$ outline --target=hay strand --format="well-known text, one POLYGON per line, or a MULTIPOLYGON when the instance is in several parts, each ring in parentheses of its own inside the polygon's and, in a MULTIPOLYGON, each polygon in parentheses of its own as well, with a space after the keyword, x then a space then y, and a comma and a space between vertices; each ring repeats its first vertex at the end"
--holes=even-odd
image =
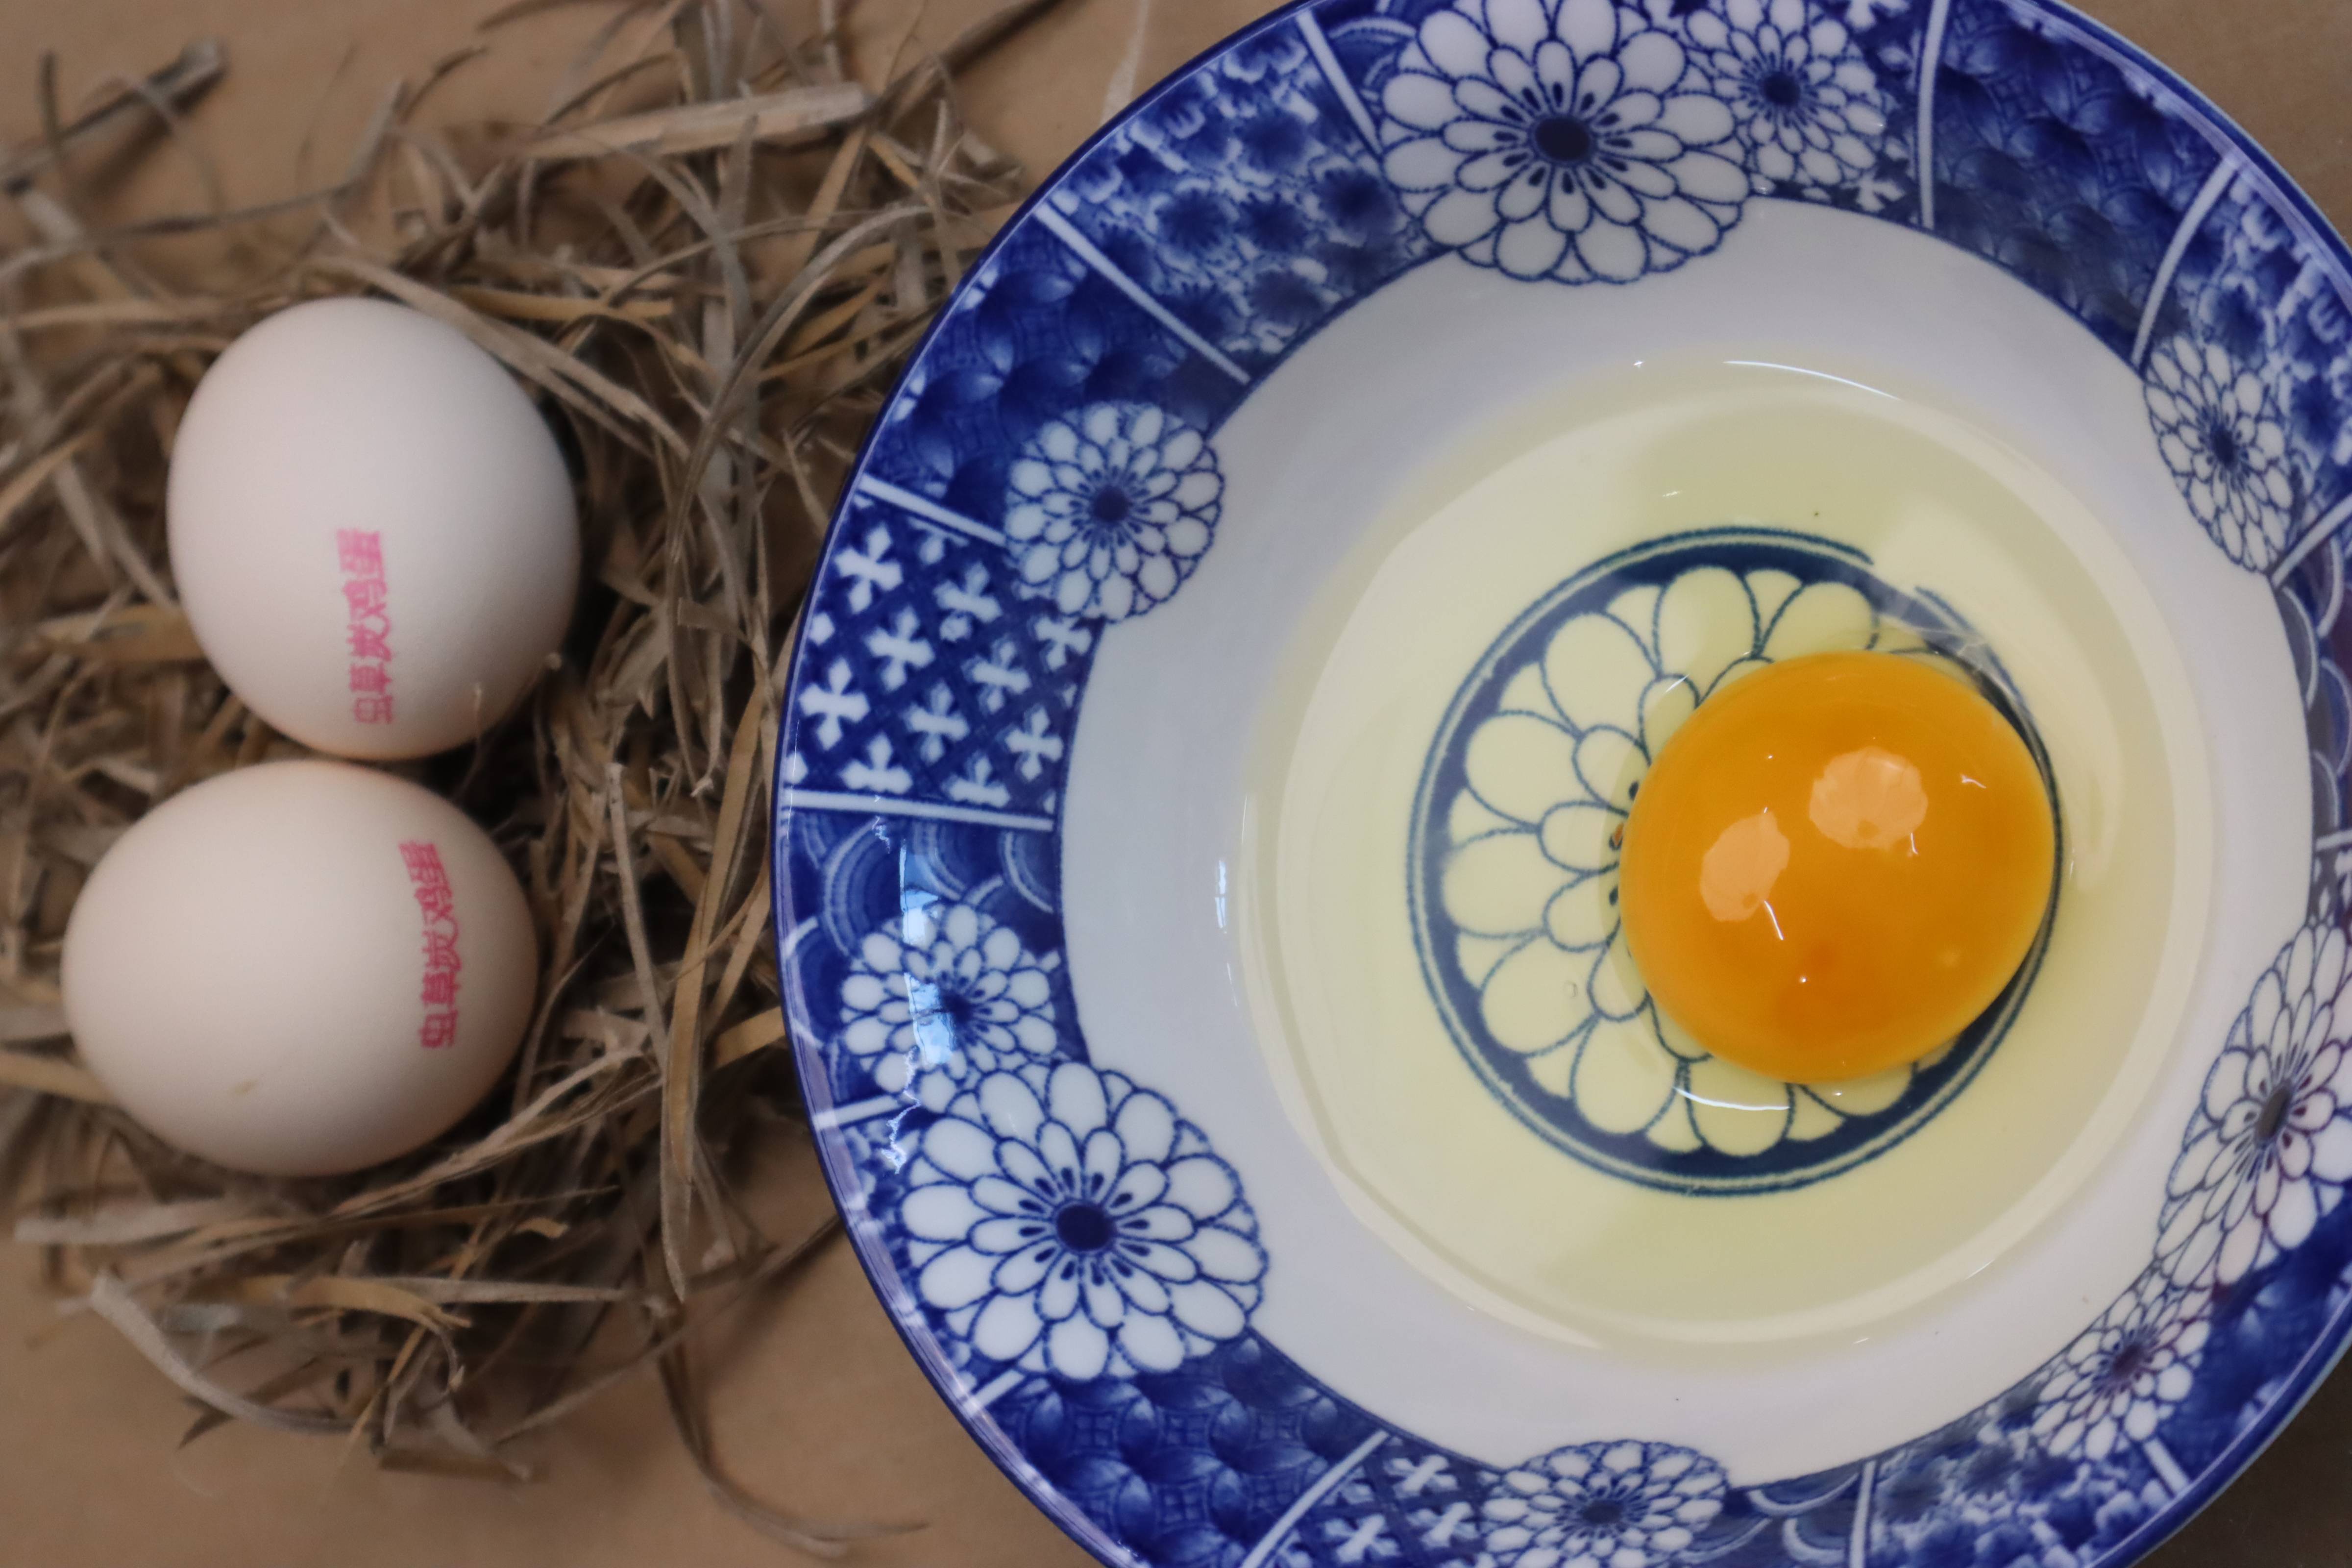
POLYGON ((1012 172, 955 123, 946 75, 1042 15, 1052 0, 1017 0, 933 57, 900 47, 878 80, 856 79, 833 0, 808 6, 806 37, 730 0, 621 8, 573 64, 536 124, 433 127, 417 110, 434 86, 550 0, 520 0, 424 79, 387 96, 327 185, 239 210, 109 213, 78 171, 173 147, 219 189, 186 112, 230 66, 211 42, 68 110, 42 67, 43 135, 0 155, 0 190, 25 237, 0 250, 0 1151, 17 1245, 38 1249, 65 1311, 94 1313, 203 1407, 188 1441, 230 1420, 343 1439, 389 1468, 507 1480, 530 1473, 513 1446, 647 1369, 715 1500, 756 1530, 807 1553, 831 1556, 877 1527, 811 1524, 745 1491, 714 1451, 690 1347, 698 1329, 783 1278, 837 1226, 779 1239, 758 1218, 778 1204, 743 1182, 758 1142, 801 1132, 768 922, 767 817, 783 652, 835 489, 899 359, 1018 195, 1012 172), (332 292, 390 297, 458 327, 538 398, 574 460, 585 533, 587 586, 559 669, 476 747, 399 770, 452 795, 508 850, 530 896, 544 955, 538 1010, 511 1079, 449 1137, 401 1161, 335 1181, 268 1182, 214 1168, 164 1146, 115 1109, 66 1038, 57 971, 64 924, 89 868, 144 810, 222 771, 304 753, 243 708, 206 666, 173 596, 159 515, 170 443, 195 380, 236 335, 278 309, 332 292))

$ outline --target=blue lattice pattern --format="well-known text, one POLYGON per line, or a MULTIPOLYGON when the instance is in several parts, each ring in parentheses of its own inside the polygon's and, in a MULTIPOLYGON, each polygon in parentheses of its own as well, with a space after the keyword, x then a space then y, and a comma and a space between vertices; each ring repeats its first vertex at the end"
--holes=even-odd
MULTIPOLYGON (((2344 781, 2352 765, 2352 682, 2345 672, 2352 661, 2352 626, 2343 615, 2347 584, 2346 549, 2352 542, 2340 532, 2304 556, 2275 594, 2304 702, 2312 770, 2315 836, 2324 839, 2346 827, 2347 809, 2344 781)), ((2315 900, 2326 885, 2324 878, 2315 887, 2315 900)), ((2339 911, 2347 906, 2339 900, 2329 911, 2339 911)))
POLYGON ((991 528, 1001 528, 1008 504, 1010 470, 1018 455, 1047 423, 1103 401, 1159 405, 1198 429, 1213 429, 1248 390, 1200 356, 1053 235, 1034 222, 1016 226, 959 294, 893 398, 872 442, 865 470, 991 528))
POLYGON ((812 678, 793 697, 782 779, 787 785, 920 800, 1050 818, 1057 808, 1075 706, 1100 633, 1099 626, 1056 615, 1053 605, 1020 592, 1014 565, 1003 550, 921 523, 910 513, 859 495, 842 510, 839 542, 813 593, 803 632, 812 678))
POLYGON ((2235 363, 2252 368, 2270 384, 2294 457, 2300 524, 2316 521, 2352 489, 2352 318, 2342 268, 2305 224, 2293 223, 2281 208, 2285 198, 2264 180, 2242 173, 2212 211, 2183 257, 2166 314, 2167 326, 2223 347, 2235 363))
POLYGON ((2342 616, 2347 584, 2345 510, 2352 499, 2352 279, 2305 224, 2290 217, 2289 198, 2265 180, 2243 172, 2234 178, 2188 245, 2153 336, 2158 354, 2195 353, 2235 374, 2242 389, 2234 431, 2254 430, 2278 479, 2239 510, 2265 522, 2278 542, 2270 557, 2247 563, 2272 566, 2282 619, 2303 690, 2311 748, 2315 832, 2324 837, 2345 827, 2348 812, 2343 781, 2352 763, 2352 627, 2342 616))
POLYGON ((2118 353, 2129 354, 2165 252, 2221 155, 2195 127, 2168 110, 2153 83, 2055 30, 2048 18, 2001 0, 1953 0, 1936 82, 1934 121, 1935 228, 1938 236, 1996 262, 2072 313, 2118 353))
POLYGON ((1083 1384, 1040 1379, 999 1400, 991 1414, 1033 1465, 1121 1544, 1148 1562, 1171 1568, 1234 1568, 1303 1490, 1374 1431, 1374 1423, 1318 1384, 1261 1338, 1250 1334, 1171 1373, 1083 1384))
MULTIPOLYGON (((787 933, 783 980, 794 1033, 822 1051, 830 1100, 847 1104, 875 1096, 878 1052, 855 1052, 841 1044, 845 1025, 861 1013, 845 999, 857 957, 877 932, 902 931, 908 908, 972 908, 990 926, 1010 931, 1021 952, 1045 960, 1050 994, 1038 1013, 1055 1026, 1076 1015, 1059 955, 1063 942, 1051 838, 1034 831, 921 818, 806 812, 789 816, 778 855, 785 907, 804 913, 805 927, 787 933)), ((870 1161, 855 1163, 866 1186, 902 1163, 877 1147, 870 1161)))
POLYGON ((2263 1431, 2265 1423, 2294 1408, 2309 1390, 2294 1381, 2300 1358, 2352 1309, 2352 1215, 2340 1205, 2324 1217, 2303 1247, 2215 1293, 2211 1331, 2195 1384, 2159 1432, 2168 1450, 2189 1476, 2201 1476, 2263 1431))
POLYGON ((2121 1441, 2096 1458, 2051 1449, 2045 1393, 2063 1357, 1985 1405, 1878 1460, 1870 1513, 1869 1568, 2059 1568, 2128 1557, 2142 1531, 2159 1528, 2183 1479, 2209 1475, 2301 1393, 2290 1382, 2299 1349, 2318 1341, 2352 1301, 2345 1275, 2352 1252, 2352 1214, 2338 1206, 2302 1247, 2210 1295, 2193 1384, 2140 1442, 2121 1441))
POLYGON ((1484 1545, 1481 1511, 1497 1479, 1493 1471, 1401 1434, 1381 1444, 1302 1516, 1280 1560, 1285 1568, 1319 1568, 1370 1563, 1403 1568, 1476 1568, 1495 1561, 1484 1545))
POLYGON ((1316 63, 1298 27, 1285 25, 1264 30, 1166 90, 1079 162, 1051 198, 1053 205, 1135 281, 1244 369, 1259 373, 1339 310, 1434 253, 1381 174, 1380 163, 1316 63))
POLYGON ((2108 1462, 2087 1465, 2053 1457, 2031 1439, 2034 1403, 2030 1391, 2003 1399, 1886 1457, 1879 1468, 1873 1494, 1868 1564, 1874 1568, 2042 1568, 2095 1561, 2127 1538, 2159 1510, 2170 1495, 2137 1450, 2121 1450, 2108 1462))

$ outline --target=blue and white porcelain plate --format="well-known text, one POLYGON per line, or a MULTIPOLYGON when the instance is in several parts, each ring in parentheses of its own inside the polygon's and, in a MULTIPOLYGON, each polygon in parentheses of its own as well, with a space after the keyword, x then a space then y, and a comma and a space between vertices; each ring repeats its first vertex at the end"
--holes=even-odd
POLYGON ((2231 1479, 2312 1391, 2352 1335, 2351 630, 2339 626, 2352 523, 2352 256, 2263 153, 2158 64, 2049 0, 1313 0, 1276 12, 1160 85, 1050 180, 948 305, 858 461, 806 608, 780 739, 774 887, 791 1021, 824 1165, 876 1289, 942 1395, 1038 1505, 1105 1563, 1213 1568, 2114 1567, 2135 1561, 2231 1479), (1979 1023, 1920 1064, 1856 1083, 1790 1087, 1717 1060, 1652 1005, 1615 919, 1617 830, 1659 745, 1721 685, 1780 658, 1861 647, 1948 664, 1977 680, 2027 735, 2060 810, 2061 887, 2027 967, 1979 1023))

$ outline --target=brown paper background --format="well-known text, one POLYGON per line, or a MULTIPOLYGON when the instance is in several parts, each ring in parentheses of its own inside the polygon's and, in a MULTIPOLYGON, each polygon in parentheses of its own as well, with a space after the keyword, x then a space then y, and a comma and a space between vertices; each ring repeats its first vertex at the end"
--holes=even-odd
MULTIPOLYGON (((337 1443, 231 1428, 177 1452, 189 1413, 179 1394, 93 1319, 58 1322, 37 1282, 34 1254, 0 1241, 0 1563, 12 1568, 373 1568, 773 1564, 790 1558, 712 1505, 676 1443, 651 1378, 620 1387, 530 1452, 545 1479, 513 1487, 383 1474, 337 1443)), ((845 1245, 835 1244, 805 1275, 749 1308, 709 1346, 719 1449, 736 1477, 781 1508, 811 1515, 927 1523, 927 1529, 860 1549, 853 1562, 902 1568, 1080 1568, 1091 1561, 1033 1510, 964 1435, 909 1360, 845 1245)), ((57 50, 68 102, 110 73, 143 74, 196 36, 216 36, 228 46, 230 79, 194 117, 219 160, 231 203, 274 198, 296 188, 299 146, 310 136, 313 174, 332 168, 389 85, 468 41, 483 0, 9 0, 0 10, 0 132, 14 140, 35 132, 34 64, 41 48, 57 50)), ((2092 0, 2085 7, 2175 67, 2268 147, 2339 226, 2352 226, 2352 0, 2092 0)), ((2159 1568, 2339 1568, 2352 1562, 2352 1374, 2334 1381, 2242 1481, 2151 1561, 2159 1568)), ((1043 173, 1091 132, 1135 26, 1138 0, 1071 0, 966 83, 967 109, 982 134, 1043 173)), ((533 115, 549 100, 574 48, 609 13, 588 5, 539 16, 503 33, 494 56, 446 83, 427 120, 533 115)), ((1148 82, 1268 7, 1262 0, 1157 0, 1144 34, 1140 81, 1148 82)), ((929 0, 916 37, 942 43, 995 0, 929 0)), ((861 0, 861 28, 869 40, 895 40, 919 11, 914 0, 861 0)), ((123 194, 130 201, 186 196, 190 174, 167 155, 123 194)), ((805 29, 812 0, 770 0, 773 15, 805 29)))

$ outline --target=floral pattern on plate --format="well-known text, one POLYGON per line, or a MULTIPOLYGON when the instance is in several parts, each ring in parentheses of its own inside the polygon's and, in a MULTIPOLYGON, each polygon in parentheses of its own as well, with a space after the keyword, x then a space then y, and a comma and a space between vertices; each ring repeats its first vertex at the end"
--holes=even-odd
POLYGON ((1462 0, 1426 17, 1381 95, 1386 173, 1435 243, 1516 278, 1626 281, 1712 250, 1739 215, 1750 184, 1735 154, 1733 109, 1708 91, 1678 37, 1608 0, 1462 0))
POLYGON ((1485 1505, 1485 1544, 1503 1568, 1654 1568, 1682 1560, 1700 1531, 1720 1512, 1727 1482, 1719 1465, 1690 1449, 1660 1443, 1622 1442, 1562 1448, 1503 1474, 1501 1488, 1485 1505))
POLYGON ((918 1083, 925 1101, 939 1110, 956 1085, 1025 1060, 1051 1058, 1058 1046, 1051 981, 1060 955, 1034 956, 1023 948, 1019 936, 971 904, 917 904, 860 943, 841 990, 842 1044, 853 1057, 869 1059, 876 1087, 893 1094, 918 1083))
POLYGON ((1189 1358, 1243 1333, 1267 1265, 1237 1177, 1161 1096, 1083 1064, 1066 1062, 1049 1069, 987 1074, 924 1130, 899 1220, 914 1242, 933 1245, 917 1277, 918 1295, 984 1359, 1070 1380, 1172 1371, 1189 1358))
POLYGON ((1434 245, 1520 279, 1626 282, 1710 253, 1740 218, 1748 196, 1787 191, 1818 198, 1852 189, 1864 206, 1883 206, 1895 190, 1878 176, 1889 138, 1888 103, 1876 71, 1843 23, 1797 0, 1727 0, 1721 12, 1685 4, 1644 10, 1608 0, 1461 0, 1425 15, 1391 69, 1382 73, 1378 99, 1382 169, 1434 245))
POLYGON ((2194 1369, 2210 1332, 2201 1291, 2176 1287, 2152 1268, 2067 1347, 2042 1382, 2032 1429, 2053 1456, 2065 1458, 2080 1453, 2093 1460, 2106 1460, 2120 1443, 2148 1441, 2170 1408, 2183 1400, 2192 1384, 2194 1369))
MULTIPOLYGON (((918 1355, 1027 1489, 1098 1553, 1157 1564, 1640 1564, 2110 1565, 2137 1556, 2234 1472, 2296 1404, 2345 1330, 2343 942, 2352 562, 2352 280, 2342 247, 2268 163, 2154 63, 2054 7, 2018 0, 1323 0, 1269 18, 1137 106, 974 272, 877 427, 813 592, 778 744, 780 958, 820 1147, 864 1258, 918 1355), (1397 1428, 1289 1361, 1256 1327, 1271 1268, 1237 1176, 1168 1100, 1087 1061, 1060 945, 1057 811, 1086 680, 1100 641, 1179 588, 1198 555, 1176 538, 1098 537, 1104 476, 1157 527, 1220 523, 1219 423, 1289 352, 1404 271, 1441 257, 1558 284, 1676 269, 1715 250, 1759 202, 1792 197, 1911 225, 2018 278, 2099 338, 2142 379, 2150 445, 2220 558, 2269 576, 2305 688, 2318 840, 2310 921, 2258 981, 2207 1075, 2166 1190, 2149 1264, 2044 1365, 1945 1427, 1817 1475, 1737 1485, 1689 1447, 1650 1440, 1591 1443, 1494 1468, 1397 1428), (937 923, 910 940, 908 906, 937 923)), ((1614 798, 1584 777, 1536 817, 1488 826, 1535 840, 1521 868, 1603 876, 1542 855, 1542 817, 1614 798)), ((1654 742, 1640 706, 1614 724, 1635 753, 1654 742)), ((1752 1164, 1830 1145, 1788 1131, 1752 1164)), ((1965 1051, 1919 1076, 1965 1082, 1965 1051)))
POLYGON ((1066 616, 1116 622, 1148 610, 1171 595, 1210 547, 1223 484, 1213 453, 1200 432, 1148 405, 1101 404, 1045 426, 1013 467, 1004 528, 1022 583, 1066 616))
POLYGON ((1784 184, 1825 191, 1865 178, 1876 167, 1888 119, 1875 73, 1837 16, 1818 15, 1800 0, 1728 0, 1721 14, 1704 8, 1691 12, 1685 25, 1700 69, 1715 94, 1730 107, 1759 195, 1784 184))
POLYGON ((2321 1216, 2337 1205, 2352 1175, 2352 983, 2344 931, 2332 925, 2303 929, 2260 980, 2208 1073, 2199 1105, 2168 1179, 2157 1253, 2170 1279, 2183 1284, 2214 1279, 2230 1285, 2306 1240, 2321 1216))
POLYGON ((2231 561, 2252 571, 2266 571, 2276 563, 2287 542, 2301 489, 2291 466, 2281 408, 2271 388, 2253 372, 2241 368, 2221 344, 2183 338, 2158 346, 2147 364, 2145 395, 2162 458, 2196 518, 2231 561))
POLYGON ((1937 658, 1923 631, 1959 647, 1965 636, 1943 613, 1877 583, 1857 562, 1794 534, 1727 530, 1693 535, 1626 565, 1597 567, 1547 597, 1534 631, 1524 616, 1466 683, 1434 754, 1420 812, 1423 962, 1464 1053, 1519 1117, 1572 1152, 1634 1180, 1684 1190, 1750 1191, 1760 1182, 1792 1185, 1852 1163, 1858 1142, 1911 1124, 2002 1026, 2006 1012, 1921 1062, 1847 1084, 1791 1086, 1714 1058, 1657 1010, 1628 953, 1616 907, 1621 830, 1651 759, 1699 702, 1748 672, 1792 655, 1858 647, 1937 658))

